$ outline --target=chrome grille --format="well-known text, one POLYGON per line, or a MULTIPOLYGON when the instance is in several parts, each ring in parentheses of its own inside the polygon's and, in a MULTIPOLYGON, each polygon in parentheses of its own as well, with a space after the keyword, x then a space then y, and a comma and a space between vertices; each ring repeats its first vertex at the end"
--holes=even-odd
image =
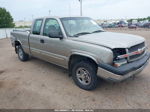
MULTIPOLYGON (((133 46, 128 49, 128 53, 131 53, 139 50, 140 49, 144 48, 145 47, 145 43, 143 41, 143 43, 133 46)), ((140 54, 133 55, 129 57, 129 61, 133 61, 140 58, 140 57, 144 55, 145 51, 140 54)))
POLYGON ((132 61, 141 57, 142 55, 143 57, 144 52, 141 54, 134 55, 129 57, 129 60, 132 61))

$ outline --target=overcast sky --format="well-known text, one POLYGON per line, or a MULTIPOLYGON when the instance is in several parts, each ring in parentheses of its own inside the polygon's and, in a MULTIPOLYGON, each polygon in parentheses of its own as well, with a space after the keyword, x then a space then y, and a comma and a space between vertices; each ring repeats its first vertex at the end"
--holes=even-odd
MULTIPOLYGON (((51 10, 51 15, 54 16, 76 16, 80 15, 80 7, 79 0, 0 0, 0 7, 5 7, 12 15, 15 21, 22 20, 32 20, 32 16, 34 18, 44 16, 48 16, 49 14, 49 10, 51 10)), ((83 0, 83 16, 87 16, 91 17, 95 19, 117 19, 130 18, 134 18, 145 17, 150 16, 150 0, 83 0)))

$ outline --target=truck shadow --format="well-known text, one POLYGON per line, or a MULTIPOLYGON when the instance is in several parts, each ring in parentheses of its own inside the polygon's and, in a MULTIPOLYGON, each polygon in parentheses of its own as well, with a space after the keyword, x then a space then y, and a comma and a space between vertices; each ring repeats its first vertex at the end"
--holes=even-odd
MULTIPOLYGON (((39 75, 43 75, 45 76, 41 78, 47 78, 41 80, 47 80, 47 84, 46 82, 39 83, 41 82, 39 80, 38 85, 47 85, 40 89, 39 87, 40 90, 49 94, 49 93, 53 93, 55 90, 55 95, 58 96, 63 99, 64 95, 65 97, 66 95, 65 100, 69 102, 69 104, 73 104, 78 101, 82 102, 79 104, 86 104, 87 101, 90 107, 91 104, 93 108, 103 107, 116 108, 132 108, 142 106, 144 106, 142 102, 145 101, 149 104, 149 101, 146 100, 149 99, 149 89, 150 81, 147 74, 149 70, 147 69, 133 79, 131 78, 125 81, 118 83, 111 83, 103 80, 99 78, 98 81, 98 85, 96 89, 91 91, 86 91, 76 86, 71 77, 68 77, 68 71, 65 69, 56 65, 34 58, 33 58, 28 62, 31 64, 39 68, 39 75), (42 74, 43 71, 46 71, 46 75, 42 74)), ((77 102, 76 107, 80 106, 77 102)), ((36 83, 31 83, 33 84, 37 87, 36 83)), ((37 75, 38 74, 34 75, 37 76, 37 75)))
POLYGON ((29 60, 39 65, 40 66, 41 66, 45 69, 47 69, 51 71, 51 70, 55 72, 59 72, 67 75, 65 76, 68 76, 68 70, 60 66, 50 63, 40 59, 33 57, 29 60))
POLYGON ((143 89, 144 85, 146 88, 146 85, 148 85, 149 80, 144 77, 145 74, 146 76, 146 74, 142 72, 142 73, 139 74, 133 78, 132 77, 128 79, 121 82, 115 82, 117 83, 109 82, 99 78, 99 83, 97 89, 94 91, 97 93, 106 94, 110 95, 108 94, 115 93, 112 95, 116 96, 120 95, 123 96, 120 94, 124 94, 124 96, 129 95, 129 96, 135 94, 138 94, 139 91, 139 94, 142 90, 143 92, 144 87, 143 89), (136 93, 135 92, 136 90, 136 93))
MULTIPOLYGON (((97 92, 96 91, 98 92, 99 91, 101 92, 105 90, 110 90, 118 92, 116 91, 120 91, 121 88, 122 90, 122 88, 127 90, 132 88, 133 87, 137 86, 137 84, 136 86, 137 82, 144 81, 143 77, 140 76, 144 74, 142 73, 140 74, 134 78, 130 78, 124 81, 116 83, 109 82, 102 79, 98 78, 98 86, 96 90, 93 91, 97 92)), ((44 67, 43 68, 48 70, 49 71, 53 71, 55 76, 57 73, 58 78, 61 75, 63 75, 63 78, 67 78, 67 80, 74 84, 72 78, 68 76, 68 70, 64 68, 51 63, 46 62, 42 60, 35 58, 31 58, 33 59, 29 60, 39 65, 40 66, 44 67)))

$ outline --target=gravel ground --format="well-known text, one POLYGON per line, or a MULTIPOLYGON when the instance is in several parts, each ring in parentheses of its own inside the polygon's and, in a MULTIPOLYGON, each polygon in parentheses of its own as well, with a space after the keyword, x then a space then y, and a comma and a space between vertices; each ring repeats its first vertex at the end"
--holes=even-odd
MULTIPOLYGON (((0 42, 0 108, 15 109, 46 109, 44 108, 51 109, 53 108, 58 109, 85 109, 83 108, 90 109, 100 109, 98 108, 105 109, 140 109, 138 108, 146 109, 150 109, 150 63, 143 72, 134 79, 130 79, 125 81, 121 83, 110 83, 100 80, 100 82, 97 89, 93 91, 85 91, 79 88, 75 85, 73 81, 68 75, 66 70, 57 66, 51 64, 37 59, 32 58, 29 62, 22 62, 18 60, 17 56, 14 51, 14 48, 12 48, 9 39, 2 39, 0 42)), ((109 29, 109 31, 118 32, 122 32, 134 34, 144 36, 150 45, 150 30, 119 30, 115 29, 113 30, 109 29)))

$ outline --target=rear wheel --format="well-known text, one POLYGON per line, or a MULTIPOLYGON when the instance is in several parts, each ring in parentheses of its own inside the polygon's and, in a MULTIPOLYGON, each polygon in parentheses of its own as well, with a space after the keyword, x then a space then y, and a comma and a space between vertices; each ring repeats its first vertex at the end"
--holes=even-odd
POLYGON ((17 49, 18 57, 21 61, 27 61, 29 59, 29 55, 24 52, 20 44, 17 49))
POLYGON ((83 61, 79 62, 75 64, 74 65, 72 71, 72 76, 74 81, 76 85, 85 90, 92 90, 96 88, 97 84, 97 80, 96 69, 97 71, 95 64, 92 63, 87 61, 83 61))

